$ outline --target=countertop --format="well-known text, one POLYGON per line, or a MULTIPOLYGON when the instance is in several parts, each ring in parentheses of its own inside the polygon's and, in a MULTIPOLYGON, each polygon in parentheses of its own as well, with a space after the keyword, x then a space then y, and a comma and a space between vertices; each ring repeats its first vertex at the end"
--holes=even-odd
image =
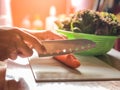
MULTIPOLYGON (((7 70, 6 77, 5 90, 120 90, 120 81, 118 80, 108 80, 90 81, 64 81, 56 82, 58 81, 50 82, 36 82, 32 71, 29 62, 28 58, 19 58, 15 61, 7 60, 7 70)), ((97 56, 98 59, 102 60, 106 63, 113 67, 117 70, 120 70, 120 52, 116 51, 115 49, 111 49, 106 55, 97 56)))

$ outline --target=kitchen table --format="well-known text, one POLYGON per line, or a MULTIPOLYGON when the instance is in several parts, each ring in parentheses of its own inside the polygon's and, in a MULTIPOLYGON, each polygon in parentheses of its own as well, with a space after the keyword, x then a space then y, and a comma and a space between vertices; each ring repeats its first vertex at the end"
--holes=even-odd
MULTIPOLYGON (((36 82, 32 71, 27 58, 23 59, 24 58, 19 58, 15 61, 7 60, 7 68, 6 77, 5 90, 120 90, 120 80, 107 80, 91 81, 64 81, 56 82, 58 81, 51 82, 53 81, 45 82, 36 82)), ((107 55, 97 56, 98 59, 100 59, 109 64, 113 67, 118 70, 120 70, 120 52, 116 51, 115 49, 111 49, 110 52, 107 53, 107 55)))

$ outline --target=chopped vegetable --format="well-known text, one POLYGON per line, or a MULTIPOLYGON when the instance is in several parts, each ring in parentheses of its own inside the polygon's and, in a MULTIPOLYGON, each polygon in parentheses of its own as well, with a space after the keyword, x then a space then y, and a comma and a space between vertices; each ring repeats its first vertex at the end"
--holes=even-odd
POLYGON ((67 54, 63 55, 55 56, 54 59, 59 61, 68 66, 72 68, 76 68, 80 66, 80 61, 72 54, 67 54))

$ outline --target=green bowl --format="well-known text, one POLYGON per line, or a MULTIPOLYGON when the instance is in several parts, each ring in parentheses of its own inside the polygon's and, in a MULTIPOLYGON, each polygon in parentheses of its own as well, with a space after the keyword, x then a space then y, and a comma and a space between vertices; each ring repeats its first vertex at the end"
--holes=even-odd
POLYGON ((57 32, 63 34, 64 35, 69 39, 86 39, 91 40, 96 43, 96 44, 95 48, 92 48, 88 50, 84 51, 82 51, 76 54, 85 55, 95 55, 93 56, 101 55, 105 54, 113 48, 115 41, 117 38, 116 36, 106 36, 96 35, 90 34, 80 33, 76 33, 69 31, 61 30, 57 30, 57 32))

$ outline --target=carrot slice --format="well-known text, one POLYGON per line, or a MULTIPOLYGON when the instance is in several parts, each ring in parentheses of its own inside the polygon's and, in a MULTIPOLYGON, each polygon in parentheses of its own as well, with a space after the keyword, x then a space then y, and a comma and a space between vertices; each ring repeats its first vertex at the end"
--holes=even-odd
POLYGON ((53 57, 54 59, 59 61, 68 66, 72 68, 76 68, 80 66, 80 61, 72 54, 64 54, 66 55, 61 55, 53 57))

